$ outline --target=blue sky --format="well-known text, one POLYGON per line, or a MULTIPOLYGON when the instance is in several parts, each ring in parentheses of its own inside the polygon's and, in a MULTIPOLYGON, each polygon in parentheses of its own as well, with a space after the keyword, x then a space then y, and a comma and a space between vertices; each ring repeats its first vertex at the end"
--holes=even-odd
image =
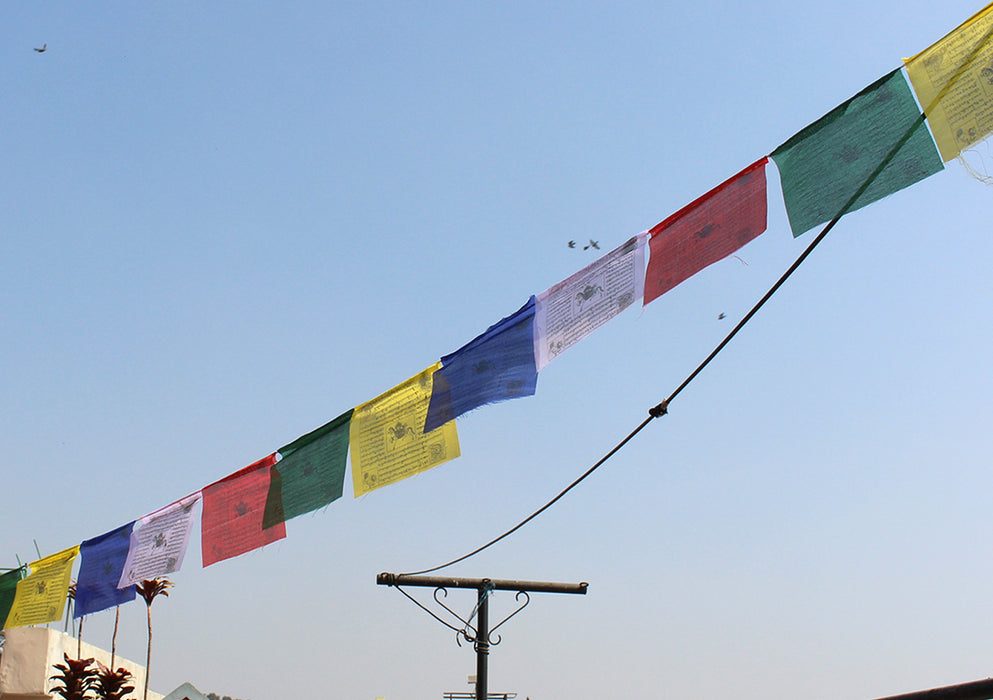
MULTIPOLYGON (((3 566, 63 549, 134 519, 227 475, 419 372, 594 258, 565 242, 593 238, 608 250, 690 202, 954 28, 981 6, 957 0, 937 4, 762 2, 734 7, 707 0, 678 7, 646 2, 493 4, 437 3, 23 3, 0 8, 0 182, 2 194, 0 448, 4 456, 3 566)), ((992 258, 989 190, 953 160, 944 172, 843 219, 798 273, 659 420, 558 505, 505 542, 445 572, 459 576, 590 582, 586 597, 539 595, 507 625, 490 659, 490 689, 540 699, 621 697, 870 698, 989 677, 990 581, 988 348, 992 258)), ((769 230, 732 259, 716 264, 642 310, 629 310, 541 371, 536 396, 478 410, 458 420, 462 457, 407 481, 290 521, 285 541, 202 570, 194 542, 170 598, 157 602, 152 687, 165 693, 188 679, 202 690, 246 698, 421 699, 466 689, 474 654, 397 592, 374 584, 377 572, 427 568, 460 556, 516 524, 588 468, 677 386, 801 251, 814 234, 792 239, 771 165, 769 230)), ((121 654, 144 658, 144 611, 137 603, 122 608, 121 654)), ((87 619, 84 639, 108 647, 113 614, 87 619)), ((514 608, 510 594, 493 598, 491 617, 514 608)))

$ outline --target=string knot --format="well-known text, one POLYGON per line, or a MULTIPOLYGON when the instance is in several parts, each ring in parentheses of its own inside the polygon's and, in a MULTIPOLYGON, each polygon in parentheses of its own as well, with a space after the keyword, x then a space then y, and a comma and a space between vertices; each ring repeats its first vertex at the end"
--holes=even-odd
POLYGON ((665 400, 656 406, 649 409, 649 413, 652 418, 659 418, 662 416, 667 414, 668 400, 665 400))

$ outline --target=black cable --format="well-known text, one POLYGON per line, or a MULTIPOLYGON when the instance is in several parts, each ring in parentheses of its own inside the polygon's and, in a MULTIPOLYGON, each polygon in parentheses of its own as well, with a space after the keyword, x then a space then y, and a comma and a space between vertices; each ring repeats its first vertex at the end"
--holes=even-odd
POLYGON ((481 552, 512 534, 553 505, 614 455, 649 424, 654 419, 667 414, 669 404, 717 355, 781 286, 825 236, 840 215, 824 229, 773 286, 733 329, 698 367, 684 380, 670 396, 649 410, 649 415, 630 433, 599 460, 551 500, 515 526, 487 543, 458 558, 438 566, 419 571, 399 574, 405 576, 420 575, 437 571, 463 561, 481 552))
POLYGON ((447 563, 431 568, 419 571, 399 574, 399 576, 411 576, 424 574, 440 570, 465 560, 479 553, 515 532, 554 504, 582 481, 618 451, 651 421, 651 415, 608 453, 550 501, 512 528, 491 541, 464 555, 447 563))
POLYGON ((481 552, 512 534, 553 505, 621 449, 654 419, 667 414, 669 405, 710 363, 730 342, 748 322, 782 286, 871 185, 926 119, 927 114, 935 107, 993 34, 992 27, 976 45, 928 106, 924 109, 871 174, 784 273, 714 349, 667 398, 649 410, 649 415, 625 438, 550 501, 512 528, 483 545, 464 555, 444 564, 420 571, 400 574, 404 576, 420 575, 440 570, 461 562, 481 552))

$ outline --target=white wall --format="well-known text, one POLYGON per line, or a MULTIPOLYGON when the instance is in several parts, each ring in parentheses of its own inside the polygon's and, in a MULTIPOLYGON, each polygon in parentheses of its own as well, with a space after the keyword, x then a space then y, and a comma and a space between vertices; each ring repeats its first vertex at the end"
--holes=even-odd
MULTIPOLYGON (((30 698, 51 698, 48 692, 54 683, 50 678, 55 672, 53 666, 64 661, 64 654, 68 653, 71 658, 77 658, 77 640, 64 633, 40 627, 25 627, 4 630, 6 639, 0 659, 0 695, 5 700, 26 700, 30 698)), ((124 667, 133 674, 134 695, 140 698, 145 678, 145 668, 134 662, 115 655, 114 667, 124 667)), ((83 642, 79 648, 79 657, 84 658, 93 658, 106 666, 110 666, 110 652, 83 642)), ((162 700, 163 696, 149 690, 149 699, 162 700)))

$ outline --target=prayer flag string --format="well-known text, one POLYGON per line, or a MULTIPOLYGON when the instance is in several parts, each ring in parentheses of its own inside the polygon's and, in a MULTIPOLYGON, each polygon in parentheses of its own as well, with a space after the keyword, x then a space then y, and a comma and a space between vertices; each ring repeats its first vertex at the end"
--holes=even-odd
MULTIPOLYGON (((197 501, 202 500, 201 535, 204 566, 238 555, 285 537, 284 521, 327 505, 341 496, 349 450, 355 496, 408 477, 459 456, 455 417, 486 404, 534 394, 538 372, 559 354, 641 298, 645 305, 705 267, 731 254, 765 230, 767 201, 764 167, 769 158, 762 158, 680 211, 538 296, 454 353, 391 390, 351 410, 267 457, 178 501, 101 536, 31 563, 27 577, 22 566, 0 575, 0 628, 57 620, 64 606, 73 562, 81 554, 75 617, 79 617, 134 599, 134 582, 179 570, 185 553, 197 501), (646 242, 650 260, 645 268, 646 242)), ((917 113, 907 82, 899 70, 892 71, 778 147, 770 156, 780 170, 784 199, 794 237, 826 220, 826 225, 786 271, 689 376, 617 445, 550 501, 509 530, 471 552, 445 564, 406 575, 430 573, 465 560, 499 542, 545 511, 613 456, 654 419, 667 414, 670 403, 695 379, 792 275, 844 215, 940 171, 946 161, 993 130, 993 2, 943 38, 905 63, 910 83, 924 109, 917 113)))

